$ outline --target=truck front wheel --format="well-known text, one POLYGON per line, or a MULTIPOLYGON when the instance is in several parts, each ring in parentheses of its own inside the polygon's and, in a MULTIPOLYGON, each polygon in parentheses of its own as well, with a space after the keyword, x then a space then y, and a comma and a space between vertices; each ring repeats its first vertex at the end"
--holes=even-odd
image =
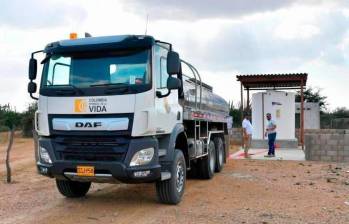
POLYGON ((89 189, 91 185, 91 183, 89 182, 81 182, 65 180, 60 180, 56 179, 56 185, 60 193, 66 197, 70 198, 74 198, 81 197, 85 196, 89 189))
POLYGON ((156 189, 158 198, 161 203, 170 204, 178 204, 181 200, 184 191, 186 180, 186 165, 184 156, 181 150, 176 149, 174 155, 174 160, 171 167, 171 178, 167 180, 163 181, 157 181, 156 184, 156 189))

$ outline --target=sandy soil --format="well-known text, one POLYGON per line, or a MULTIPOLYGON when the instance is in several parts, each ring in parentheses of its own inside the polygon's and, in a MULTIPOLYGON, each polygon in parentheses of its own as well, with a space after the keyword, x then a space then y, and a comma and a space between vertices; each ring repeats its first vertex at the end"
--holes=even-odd
POLYGON ((125 185, 93 184, 92 188, 85 198, 72 200, 64 198, 56 190, 54 180, 43 177, 37 174, 34 164, 33 144, 31 139, 17 139, 12 152, 13 184, 5 184, 4 155, 5 144, 0 144, 0 223, 82 223, 86 224, 91 223, 337 223, 349 223, 349 205, 345 204, 349 197, 349 164, 337 164, 306 162, 276 161, 230 160, 221 173, 216 175, 212 180, 188 180, 183 200, 178 206, 170 206, 157 203, 153 184, 125 185))

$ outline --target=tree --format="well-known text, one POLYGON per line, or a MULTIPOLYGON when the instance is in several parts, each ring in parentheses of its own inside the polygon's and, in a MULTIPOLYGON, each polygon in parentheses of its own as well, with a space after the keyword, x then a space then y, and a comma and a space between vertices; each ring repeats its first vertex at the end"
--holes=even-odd
MULTIPOLYGON (((320 107, 320 111, 323 112, 327 109, 327 96, 323 96, 321 93, 321 89, 317 88, 309 87, 304 92, 304 100, 307 102, 318 102, 320 107)), ((301 95, 300 91, 297 91, 297 93, 295 99, 296 102, 301 102, 301 95)))
POLYGON ((336 118, 349 118, 349 109, 348 109, 345 107, 340 107, 336 108, 332 113, 332 116, 336 118))
POLYGON ((22 127, 22 133, 23 137, 33 137, 33 131, 34 123, 33 125, 34 117, 35 113, 38 107, 36 102, 29 104, 25 112, 22 113, 21 123, 22 127))
POLYGON ((240 102, 237 106, 236 108, 233 103, 232 101, 230 104, 230 108, 229 115, 232 116, 233 120, 233 127, 241 127, 242 120, 241 119, 241 109, 240 102))

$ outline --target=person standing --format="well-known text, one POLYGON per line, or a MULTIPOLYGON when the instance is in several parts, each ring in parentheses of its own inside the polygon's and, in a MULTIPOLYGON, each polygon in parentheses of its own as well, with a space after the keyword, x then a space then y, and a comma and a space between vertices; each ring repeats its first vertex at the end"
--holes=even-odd
POLYGON ((266 129, 265 136, 268 137, 268 145, 269 147, 268 154, 264 156, 266 157, 275 157, 275 148, 276 132, 276 123, 273 119, 272 121, 272 117, 270 113, 268 113, 267 112, 266 117, 268 121, 267 127, 266 129))
POLYGON ((242 123, 243 133, 243 144, 244 154, 245 158, 249 158, 249 156, 248 152, 250 148, 251 144, 252 134, 253 127, 250 121, 251 120, 250 116, 247 112, 245 113, 244 114, 244 119, 242 123))

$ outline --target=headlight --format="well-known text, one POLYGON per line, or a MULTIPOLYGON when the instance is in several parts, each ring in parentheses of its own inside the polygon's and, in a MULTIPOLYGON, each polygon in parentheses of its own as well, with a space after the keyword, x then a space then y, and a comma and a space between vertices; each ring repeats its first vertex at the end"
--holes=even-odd
POLYGON ((51 160, 48 152, 47 149, 46 149, 43 147, 39 146, 39 154, 41 161, 46 162, 44 163, 52 164, 52 160, 51 160))
POLYGON ((147 149, 143 149, 134 154, 134 155, 131 160, 130 165, 131 166, 136 166, 148 164, 152 159, 154 155, 154 148, 145 148, 147 149))

